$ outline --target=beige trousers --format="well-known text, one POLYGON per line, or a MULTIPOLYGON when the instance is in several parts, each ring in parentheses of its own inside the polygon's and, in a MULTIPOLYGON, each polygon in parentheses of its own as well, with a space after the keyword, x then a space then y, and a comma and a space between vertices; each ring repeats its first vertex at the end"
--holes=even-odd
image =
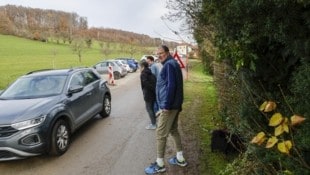
POLYGON ((164 158, 165 151, 167 139, 169 134, 171 135, 174 141, 176 147, 176 151, 182 151, 182 147, 181 142, 180 135, 178 131, 178 120, 179 110, 170 110, 168 111, 163 111, 158 118, 157 125, 156 135, 157 145, 157 157, 160 158, 164 158))

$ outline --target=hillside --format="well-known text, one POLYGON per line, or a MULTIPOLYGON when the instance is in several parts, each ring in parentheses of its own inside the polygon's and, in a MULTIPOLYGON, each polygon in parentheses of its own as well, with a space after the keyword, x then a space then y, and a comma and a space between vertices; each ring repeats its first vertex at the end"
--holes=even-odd
POLYGON ((117 42, 143 46, 150 46, 159 45, 163 43, 171 47, 175 47, 177 43, 167 41, 163 41, 159 38, 152 38, 147 35, 125 31, 108 28, 88 28, 88 24, 87 17, 82 17, 73 12, 69 13, 68 12, 52 10, 48 9, 28 8, 21 6, 7 5, 5 6, 0 6, 0 34, 7 34, 35 40, 48 41, 51 37, 58 41, 56 42, 69 43, 78 38, 82 38, 88 40, 96 40, 104 42, 117 42))
POLYGON ((73 50, 72 46, 67 43, 57 43, 56 41, 44 42, 31 40, 14 36, 4 35, 0 35, 0 75, 1 73, 0 82, 0 89, 4 88, 19 76, 33 70, 52 68, 60 68, 82 66, 91 66, 103 59, 114 58, 122 56, 126 56, 136 58, 138 61, 142 55, 152 53, 155 49, 155 47, 142 47, 136 46, 134 51, 132 54, 128 52, 132 47, 131 45, 119 43, 112 43, 106 48, 106 52, 102 52, 99 42, 95 41, 90 48, 83 48, 81 62, 79 62, 79 57, 73 50))

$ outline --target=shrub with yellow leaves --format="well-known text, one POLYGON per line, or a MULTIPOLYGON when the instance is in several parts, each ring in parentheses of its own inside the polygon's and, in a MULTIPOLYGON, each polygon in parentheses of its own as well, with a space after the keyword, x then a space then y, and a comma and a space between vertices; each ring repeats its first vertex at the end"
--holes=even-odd
MULTIPOLYGON (((267 142, 265 148, 273 148, 277 143, 277 149, 282 153, 286 154, 290 154, 290 151, 293 146, 292 141, 290 140, 285 140, 278 138, 280 136, 285 133, 290 133, 291 127, 302 123, 305 119, 304 117, 297 115, 296 114, 291 117, 290 116, 290 120, 286 117, 284 117, 281 113, 277 112, 275 112, 271 117, 269 120, 269 126, 274 127, 274 135, 270 134, 269 138, 268 138, 266 133, 264 132, 259 132, 251 141, 251 143, 259 145, 262 145, 267 139, 267 142)), ((275 110, 277 106, 275 102, 271 101, 265 101, 259 108, 260 111, 268 113, 274 111, 276 111, 275 110)))

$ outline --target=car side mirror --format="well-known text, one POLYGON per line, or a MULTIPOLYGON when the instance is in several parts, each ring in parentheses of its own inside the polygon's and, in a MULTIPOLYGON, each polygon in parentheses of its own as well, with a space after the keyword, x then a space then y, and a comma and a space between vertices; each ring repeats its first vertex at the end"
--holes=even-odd
POLYGON ((80 85, 75 85, 71 87, 70 87, 68 91, 69 96, 70 95, 75 93, 80 92, 82 91, 84 87, 80 85))

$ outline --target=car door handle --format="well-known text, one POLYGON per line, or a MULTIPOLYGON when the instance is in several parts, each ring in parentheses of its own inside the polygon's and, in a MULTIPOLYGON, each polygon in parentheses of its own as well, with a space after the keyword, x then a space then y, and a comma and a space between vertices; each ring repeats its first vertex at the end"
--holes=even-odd
POLYGON ((92 92, 90 92, 85 95, 89 96, 92 95, 92 92))

